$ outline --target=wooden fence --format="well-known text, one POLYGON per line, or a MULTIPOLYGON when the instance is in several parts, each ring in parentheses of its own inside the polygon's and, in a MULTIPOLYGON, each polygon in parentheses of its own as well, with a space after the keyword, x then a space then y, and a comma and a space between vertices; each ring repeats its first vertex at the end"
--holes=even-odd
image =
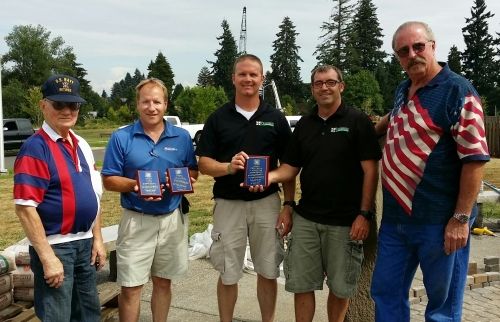
POLYGON ((485 127, 487 139, 488 146, 491 157, 500 157, 500 116, 485 116, 485 127))

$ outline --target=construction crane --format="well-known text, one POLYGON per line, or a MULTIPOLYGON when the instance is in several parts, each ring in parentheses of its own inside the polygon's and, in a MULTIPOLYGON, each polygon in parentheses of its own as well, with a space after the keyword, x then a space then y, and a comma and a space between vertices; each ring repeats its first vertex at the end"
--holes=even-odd
POLYGON ((239 53, 242 54, 246 54, 246 43, 247 35, 246 16, 246 7, 243 7, 243 12, 242 16, 240 33, 239 48, 239 53))

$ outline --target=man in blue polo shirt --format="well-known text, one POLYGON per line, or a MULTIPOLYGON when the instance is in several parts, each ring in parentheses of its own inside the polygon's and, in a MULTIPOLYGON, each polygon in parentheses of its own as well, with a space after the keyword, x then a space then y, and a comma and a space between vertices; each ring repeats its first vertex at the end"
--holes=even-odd
POLYGON ((96 265, 99 269, 104 266, 106 254, 101 235, 99 202, 102 194, 101 178, 95 167, 93 155, 90 147, 84 139, 74 133, 71 129, 76 123, 80 106, 85 100, 79 96, 79 83, 77 79, 64 75, 54 75, 47 80, 42 87, 43 99, 38 103, 45 119, 42 128, 25 142, 18 153, 14 167, 14 185, 15 211, 31 244, 29 249, 35 282, 34 289, 34 304, 36 314, 40 320, 52 322, 83 321, 100 321, 100 306, 96 286, 96 265))
POLYGON ((136 170, 159 170, 161 185, 166 186, 166 169, 176 167, 188 167, 192 181, 198 177, 197 164, 190 136, 186 130, 171 125, 162 119, 167 109, 168 95, 166 87, 161 80, 150 78, 139 83, 136 88, 137 111, 140 118, 133 124, 118 130, 112 134, 106 150, 102 172, 105 189, 121 193, 121 205, 123 209, 123 215, 119 226, 117 244, 117 283, 122 286, 119 301, 120 321, 138 321, 140 309, 140 298, 143 285, 151 278, 153 283, 153 290, 151 298, 151 307, 154 321, 166 321, 171 301, 171 280, 183 276, 187 271, 187 235, 188 227, 187 216, 180 211, 181 195, 173 195, 165 191, 160 198, 144 198, 139 195, 136 179, 136 170))

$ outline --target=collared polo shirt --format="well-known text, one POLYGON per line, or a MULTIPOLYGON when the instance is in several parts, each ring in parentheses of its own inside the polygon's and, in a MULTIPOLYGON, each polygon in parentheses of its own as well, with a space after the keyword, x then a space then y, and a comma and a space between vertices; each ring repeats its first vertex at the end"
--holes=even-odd
MULTIPOLYGON (((210 157, 220 162, 229 162, 236 153, 243 151, 250 155, 265 155, 270 157, 269 169, 275 169, 279 160, 283 154, 291 134, 291 130, 285 117, 281 112, 262 101, 254 115, 248 120, 242 115, 236 111, 234 100, 220 107, 210 115, 204 126, 203 133, 196 152, 198 156, 210 157)), ((256 200, 267 196, 279 190, 278 184, 272 184, 263 192, 253 193, 239 186, 244 180, 244 172, 239 170, 236 174, 216 177, 213 192, 215 198, 220 198, 236 200, 256 200)))
POLYGON ((447 64, 442 64, 443 68, 427 85, 417 90, 413 97, 408 98, 408 92, 411 82, 407 80, 400 84, 396 91, 394 108, 391 112, 386 144, 384 148, 382 167, 382 180, 384 196, 384 209, 383 220, 394 223, 417 224, 446 224, 453 214, 459 193, 462 164, 473 161, 488 161, 490 157, 486 141, 482 107, 480 97, 472 85, 463 77, 451 71, 447 64))
POLYGON ((22 146, 17 156, 14 166, 14 198, 16 204, 35 207, 44 227, 49 243, 54 244, 92 237, 91 230, 96 217, 99 212, 99 201, 102 194, 102 185, 100 176, 95 167, 93 155, 90 147, 84 139, 78 136, 72 130, 70 133, 74 146, 72 150, 60 135, 55 132, 48 124, 44 122, 41 129, 29 138, 22 146))
POLYGON ((363 173, 360 161, 369 160, 378 160, 381 156, 381 152, 371 120, 360 110, 346 106, 342 103, 335 113, 325 120, 319 117, 316 108, 311 115, 302 117, 296 125, 290 143, 282 161, 292 166, 300 168, 301 197, 295 210, 306 219, 323 224, 345 226, 350 226, 359 213, 362 195, 363 173))
MULTIPOLYGON (((102 171, 102 176, 119 176, 136 179, 137 170, 157 170, 160 174, 160 183, 165 184, 167 179, 165 173, 168 168, 179 167, 187 167, 193 170, 197 170, 197 164, 191 139, 189 133, 184 129, 172 125, 164 121, 165 128, 156 144, 145 132, 139 120, 132 124, 116 131, 112 134, 107 146, 102 171)), ((146 201, 135 192, 121 193, 121 207, 150 215, 157 215, 169 213, 178 208, 181 200, 181 195, 172 195, 166 190, 161 201, 146 201)))

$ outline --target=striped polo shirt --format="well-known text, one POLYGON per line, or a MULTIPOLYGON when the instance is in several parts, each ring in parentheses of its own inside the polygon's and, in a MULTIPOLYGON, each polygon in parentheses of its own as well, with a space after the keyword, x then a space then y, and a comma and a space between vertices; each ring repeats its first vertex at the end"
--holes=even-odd
POLYGON ((14 166, 14 194, 15 204, 35 207, 39 215, 50 243, 53 244, 92 237, 91 229, 99 210, 99 202, 102 191, 102 186, 99 172, 95 168, 94 159, 90 147, 84 139, 76 135, 71 130, 70 135, 73 142, 73 148, 44 121, 43 127, 27 140, 21 148, 17 156, 14 166))

